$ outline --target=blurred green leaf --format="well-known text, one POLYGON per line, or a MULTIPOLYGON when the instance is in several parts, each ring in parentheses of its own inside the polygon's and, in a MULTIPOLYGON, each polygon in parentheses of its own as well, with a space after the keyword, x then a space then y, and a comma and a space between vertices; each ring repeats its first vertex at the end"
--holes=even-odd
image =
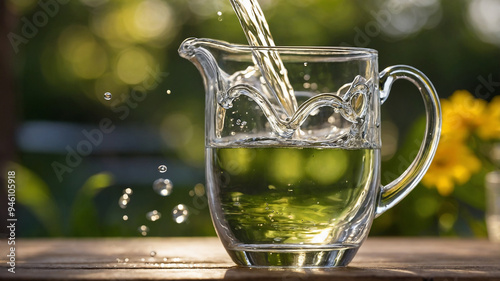
POLYGON ((51 195, 50 189, 44 181, 36 174, 25 167, 17 163, 9 163, 9 170, 12 170, 16 172, 16 202, 24 206, 31 211, 34 216, 42 223, 48 233, 52 236, 61 236, 62 234, 61 221, 60 212, 51 195))
POLYGON ((100 230, 99 222, 99 218, 96 206, 93 200, 97 193, 101 190, 111 185, 113 181, 112 176, 108 173, 100 173, 90 177, 84 184, 78 193, 72 206, 71 217, 71 230, 70 228, 71 235, 78 236, 98 236, 102 234, 100 230))

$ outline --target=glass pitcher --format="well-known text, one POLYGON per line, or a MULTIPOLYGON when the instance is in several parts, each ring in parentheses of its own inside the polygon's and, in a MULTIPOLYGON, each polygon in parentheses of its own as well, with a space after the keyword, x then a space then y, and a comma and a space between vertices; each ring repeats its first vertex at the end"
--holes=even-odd
POLYGON ((368 234, 373 219, 395 205, 411 191, 421 179, 431 162, 438 144, 441 125, 441 114, 439 100, 434 87, 426 76, 412 67, 401 65, 389 67, 378 73, 377 51, 363 48, 313 47, 253 47, 231 44, 214 40, 190 38, 184 41, 179 49, 180 55, 194 63, 202 74, 206 91, 205 130, 207 192, 212 219, 220 240, 235 263, 246 266, 321 267, 344 266, 350 262, 368 234), (391 86, 398 79, 410 80, 420 91, 425 103, 427 122, 425 135, 418 154, 408 169, 396 180, 385 186, 380 185, 380 106, 388 98, 391 86), (257 52, 278 54, 283 62, 298 106, 291 115, 273 92, 254 59, 257 52))

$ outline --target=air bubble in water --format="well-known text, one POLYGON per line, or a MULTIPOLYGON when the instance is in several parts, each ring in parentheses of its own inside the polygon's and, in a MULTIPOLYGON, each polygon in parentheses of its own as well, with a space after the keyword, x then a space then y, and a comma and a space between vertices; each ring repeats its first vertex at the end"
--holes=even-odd
POLYGON ((304 62, 304 67, 307 67, 308 66, 308 62, 304 62))
POLYGON ((141 225, 138 229, 138 230, 141 234, 143 236, 147 236, 147 235, 149 231, 149 227, 148 227, 145 225, 141 225))
POLYGON ((167 196, 172 192, 173 186, 172 182, 168 179, 158 178, 153 184, 153 190, 162 196, 167 196))
POLYGON ((155 257, 157 254, 157 252, 155 251, 151 251, 150 254, 151 257, 155 257))
POLYGON ((127 188, 123 190, 123 194, 131 195, 133 192, 131 188, 127 188))
POLYGON ((158 167, 158 171, 161 173, 165 173, 167 170, 167 166, 165 165, 161 165, 158 167))
POLYGON ((107 101, 111 100, 112 96, 113 95, 109 92, 105 92, 104 95, 104 99, 107 101))
POLYGON ((189 215, 189 212, 186 206, 182 204, 180 204, 173 208, 173 210, 172 213, 174 221, 178 223, 178 224, 182 223, 186 221, 189 215))
POLYGON ((130 201, 130 198, 128 194, 123 194, 119 199, 118 203, 121 208, 124 209, 125 209, 130 201))
POLYGON ((171 90, 167 90, 166 93, 169 95, 172 93, 171 90))
POLYGON ((125 221, 129 220, 128 219, 128 216, 127 215, 123 215, 122 219, 125 221))
POLYGON ((147 213, 146 216, 147 219, 154 222, 155 221, 160 219, 161 217, 161 213, 156 210, 154 210, 152 211, 147 213))
POLYGON ((220 11, 217 12, 218 20, 218 21, 222 21, 223 20, 222 16, 222 12, 220 11))

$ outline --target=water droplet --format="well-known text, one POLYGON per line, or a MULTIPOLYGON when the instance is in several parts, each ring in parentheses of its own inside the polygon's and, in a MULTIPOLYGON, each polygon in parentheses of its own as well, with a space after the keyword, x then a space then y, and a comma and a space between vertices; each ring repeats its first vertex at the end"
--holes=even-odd
POLYGON ((168 179, 158 178, 153 184, 153 190, 162 196, 167 196, 172 192, 173 186, 172 182, 168 179))
POLYGON ((149 212, 146 214, 146 218, 151 221, 155 221, 161 218, 161 213, 160 213, 156 210, 152 210, 154 211, 149 212))
POLYGON ((127 215, 123 215, 122 219, 125 221, 129 220, 128 219, 128 216, 127 215))
POLYGON ((155 257, 157 255, 156 251, 151 251, 150 254, 151 257, 155 257))
POLYGON ((220 11, 217 12, 218 20, 218 21, 222 21, 223 20, 222 16, 222 12, 220 11))
POLYGON ((147 236, 147 235, 149 231, 149 227, 148 227, 145 225, 141 225, 138 229, 138 230, 141 234, 143 236, 147 236))
POLYGON ((118 202, 119 206, 123 209, 125 209, 130 201, 130 196, 129 198, 128 194, 124 194, 119 198, 118 202))
POLYGON ((167 170, 167 166, 165 165, 161 165, 158 167, 158 171, 161 173, 165 173, 167 170))
POLYGON ((111 100, 112 96, 113 95, 109 92, 105 92, 104 95, 104 99, 107 101, 111 100))
POLYGON ((196 195, 196 196, 200 197, 204 195, 205 195, 205 188, 203 184, 199 183, 197 184, 196 184, 194 188, 194 192, 196 195))
POLYGON ((167 90, 166 93, 166 94, 170 95, 172 93, 171 90, 167 90))
POLYGON ((308 62, 304 62, 304 66, 307 67, 308 66, 308 62))
POLYGON ((189 215, 189 212, 186 206, 182 204, 180 204, 173 208, 173 210, 172 213, 174 221, 178 223, 178 224, 182 223, 186 221, 189 215))

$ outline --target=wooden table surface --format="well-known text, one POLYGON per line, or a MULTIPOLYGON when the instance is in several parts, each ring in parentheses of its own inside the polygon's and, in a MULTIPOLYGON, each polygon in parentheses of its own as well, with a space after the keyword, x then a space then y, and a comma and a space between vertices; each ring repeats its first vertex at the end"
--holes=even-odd
POLYGON ((35 280, 219 280, 288 280, 292 281, 307 280, 385 280, 391 278, 401 280, 500 280, 500 244, 494 244, 487 240, 422 238, 368 238, 351 264, 344 268, 316 269, 262 269, 238 267, 233 264, 217 238, 147 238, 125 239, 114 238, 84 239, 17 239, 16 244, 16 256, 15 273, 10 273, 6 255, 8 248, 6 240, 0 240, 0 279, 35 280))

